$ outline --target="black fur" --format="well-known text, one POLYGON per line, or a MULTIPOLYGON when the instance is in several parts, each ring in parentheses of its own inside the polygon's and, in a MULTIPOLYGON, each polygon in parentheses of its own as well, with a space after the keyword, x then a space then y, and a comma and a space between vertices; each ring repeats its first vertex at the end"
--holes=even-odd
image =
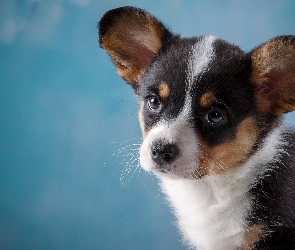
MULTIPOLYGON (((258 151, 265 138, 273 128, 280 124, 280 114, 273 112, 262 112, 256 95, 263 95, 268 102, 270 98, 280 98, 280 92, 276 93, 279 89, 277 85, 265 87, 265 82, 254 84, 251 79, 253 68, 252 56, 255 50, 248 53, 243 52, 238 46, 229 43, 220 39, 215 39, 213 43, 214 57, 207 69, 193 80, 193 86, 190 94, 192 98, 192 109, 191 120, 188 121, 208 146, 212 147, 232 139, 236 135, 237 126, 244 120, 249 117, 256 121, 258 130, 258 136, 250 154, 258 151), (216 110, 225 117, 220 124, 210 124, 206 118, 211 110, 216 110), (209 107, 203 107, 199 102, 204 93, 213 93, 215 100, 209 107)), ((291 249, 295 249, 295 169, 294 165, 295 153, 295 132, 288 129, 283 136, 285 143, 284 152, 280 152, 272 164, 255 167, 269 169, 256 179, 246 192, 250 193, 252 198, 251 209, 247 217, 247 226, 256 225, 266 226, 266 232, 255 244, 254 249, 291 249)), ((143 105, 144 127, 147 132, 161 120, 169 121, 177 117, 185 104, 186 86, 189 69, 189 59, 193 45, 199 42, 202 37, 188 38, 181 38, 177 35, 172 34, 159 20, 158 25, 161 30, 160 36, 161 46, 150 62, 140 70, 139 82, 130 83, 143 105), (163 81, 169 86, 169 95, 165 98, 161 99, 158 87, 163 81), (160 104, 158 110, 150 110, 149 103, 151 97, 157 98, 160 104)), ((146 22, 145 16, 151 18, 145 11, 132 7, 124 7, 107 12, 98 24, 100 45, 108 30, 119 20, 122 15, 133 15, 140 22, 146 22)), ((266 82, 277 80, 281 73, 276 67, 273 71, 267 72, 266 82), (273 80, 271 73, 278 73, 273 80)), ((125 51, 115 51, 119 56, 128 61, 130 55, 125 51)), ((278 37, 284 42, 295 41, 294 36, 278 37)), ((286 61, 292 65, 286 71, 294 70, 290 57, 286 61)), ((292 99, 285 99, 285 104, 292 104, 292 99)), ((289 107, 285 111, 291 111, 289 107)))
POLYGON ((295 151, 295 134, 293 130, 289 130, 284 136, 286 146, 283 153, 277 157, 276 161, 273 166, 267 166, 271 170, 265 173, 259 178, 254 186, 249 191, 253 196, 253 203, 252 210, 248 217, 249 224, 263 224, 267 225, 271 233, 262 238, 257 244, 256 249, 277 249, 288 250, 295 249, 295 212, 294 208, 295 204, 295 169, 294 165, 295 151))
MULTIPOLYGON (((194 80, 194 84, 192 93, 193 99, 194 120, 192 121, 197 131, 201 132, 204 139, 208 145, 213 146, 218 144, 233 135, 237 125, 244 119, 249 116, 256 116, 257 113, 253 88, 250 82, 251 66, 250 56, 242 51, 236 46, 219 39, 214 42, 215 58, 209 66, 208 70, 194 80), (217 109, 221 109, 227 117, 227 122, 219 126, 211 126, 204 118, 210 108, 205 109, 198 104, 201 96, 208 92, 212 92, 218 101, 215 105, 217 109)), ((185 84, 187 80, 188 64, 187 58, 190 56, 191 48, 200 38, 193 38, 189 39, 174 39, 168 48, 158 55, 141 80, 139 96, 146 103, 151 95, 158 95, 157 90, 159 84, 164 81, 168 84, 171 94, 168 99, 161 100, 162 108, 157 112, 151 112, 146 104, 144 110, 145 126, 148 131, 159 119, 171 119, 177 117, 183 107, 185 98, 185 84)))

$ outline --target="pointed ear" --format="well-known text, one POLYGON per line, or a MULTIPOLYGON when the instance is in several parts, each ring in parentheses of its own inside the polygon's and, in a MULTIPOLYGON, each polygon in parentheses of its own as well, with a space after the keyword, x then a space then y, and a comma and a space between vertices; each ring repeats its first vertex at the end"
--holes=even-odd
POLYGON ((162 50, 165 45, 172 35, 164 26, 162 23, 145 11, 132 7, 122 7, 108 11, 102 18, 98 24, 99 34, 99 40, 100 46, 108 52, 111 57, 119 75, 131 85, 137 94, 138 87, 138 83, 142 74, 143 74, 157 53, 162 50))
POLYGON ((251 82, 254 84, 256 91, 259 111, 263 113, 268 114, 280 115, 284 113, 289 112, 295 109, 295 36, 281 36, 270 40, 264 44, 255 49, 251 52, 252 68, 251 82))

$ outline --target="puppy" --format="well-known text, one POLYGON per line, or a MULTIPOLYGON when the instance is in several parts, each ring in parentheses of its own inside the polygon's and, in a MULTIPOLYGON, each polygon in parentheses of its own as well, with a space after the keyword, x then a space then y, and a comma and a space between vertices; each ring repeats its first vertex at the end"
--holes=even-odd
POLYGON ((107 11, 98 24, 100 46, 108 52, 120 76, 132 87, 140 102, 139 119, 144 139, 140 149, 140 162, 143 168, 159 177, 162 188, 167 195, 177 219, 180 230, 185 240, 192 248, 216 250, 247 249, 295 249, 295 169, 294 164, 295 148, 294 144, 295 132, 283 124, 282 115, 293 110, 295 106, 295 36, 282 36, 274 38, 247 53, 243 52, 239 47, 212 36, 184 38, 172 33, 157 19, 143 10, 132 7, 123 7, 107 11))

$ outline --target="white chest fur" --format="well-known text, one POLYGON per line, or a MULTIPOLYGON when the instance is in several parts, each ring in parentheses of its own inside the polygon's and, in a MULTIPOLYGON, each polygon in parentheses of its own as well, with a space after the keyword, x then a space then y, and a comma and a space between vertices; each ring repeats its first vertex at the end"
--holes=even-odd
POLYGON ((162 185, 164 191, 168 196, 171 203, 175 210, 176 215, 178 219, 179 226, 185 238, 194 246, 198 246, 198 249, 215 249, 224 250, 236 249, 242 239, 245 223, 245 218, 250 202, 250 198, 246 193, 242 193, 233 186, 223 187, 223 190, 219 190, 219 181, 211 180, 205 177, 202 181, 190 180, 163 180, 162 185))
POLYGON ((178 220, 179 228, 190 245, 199 249, 214 250, 228 250, 237 249, 242 241, 246 227, 246 217, 248 212, 251 208, 251 197, 248 191, 251 185, 266 171, 266 167, 262 167, 264 163, 275 161, 283 150, 284 141, 281 135, 284 129, 282 125, 271 133, 265 140, 262 148, 249 158, 250 159, 239 167, 226 174, 217 176, 208 176, 198 180, 173 178, 161 178, 162 182, 162 189, 166 193, 178 220))

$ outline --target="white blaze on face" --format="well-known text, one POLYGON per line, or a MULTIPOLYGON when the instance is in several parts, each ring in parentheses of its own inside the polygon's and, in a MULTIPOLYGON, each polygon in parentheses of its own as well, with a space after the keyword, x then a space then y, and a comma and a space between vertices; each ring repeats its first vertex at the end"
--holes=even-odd
POLYGON ((191 117, 192 99, 191 91, 195 77, 199 76, 204 72, 205 72, 214 55, 213 47, 213 43, 215 39, 213 36, 204 37, 193 46, 188 61, 188 68, 186 86, 186 96, 184 105, 178 117, 170 120, 162 120, 154 127, 150 130, 141 147, 140 152, 140 162, 142 167, 147 171, 152 171, 159 175, 167 176, 167 173, 164 174, 155 170, 155 166, 156 166, 151 157, 151 149, 152 143, 159 140, 163 140, 166 142, 176 144, 179 150, 179 154, 176 160, 167 167, 169 173, 173 176, 188 178, 193 176, 197 167, 197 163, 196 156, 198 152, 198 141, 196 137, 196 134, 192 126, 188 121, 191 117))
POLYGON ((204 37, 192 47, 191 54, 190 59, 189 57, 188 65, 186 93, 185 103, 181 113, 178 119, 184 120, 185 119, 189 119, 191 112, 192 101, 191 90, 193 85, 194 79, 198 76, 202 75, 207 69, 214 56, 213 43, 216 38, 211 36, 204 37))

